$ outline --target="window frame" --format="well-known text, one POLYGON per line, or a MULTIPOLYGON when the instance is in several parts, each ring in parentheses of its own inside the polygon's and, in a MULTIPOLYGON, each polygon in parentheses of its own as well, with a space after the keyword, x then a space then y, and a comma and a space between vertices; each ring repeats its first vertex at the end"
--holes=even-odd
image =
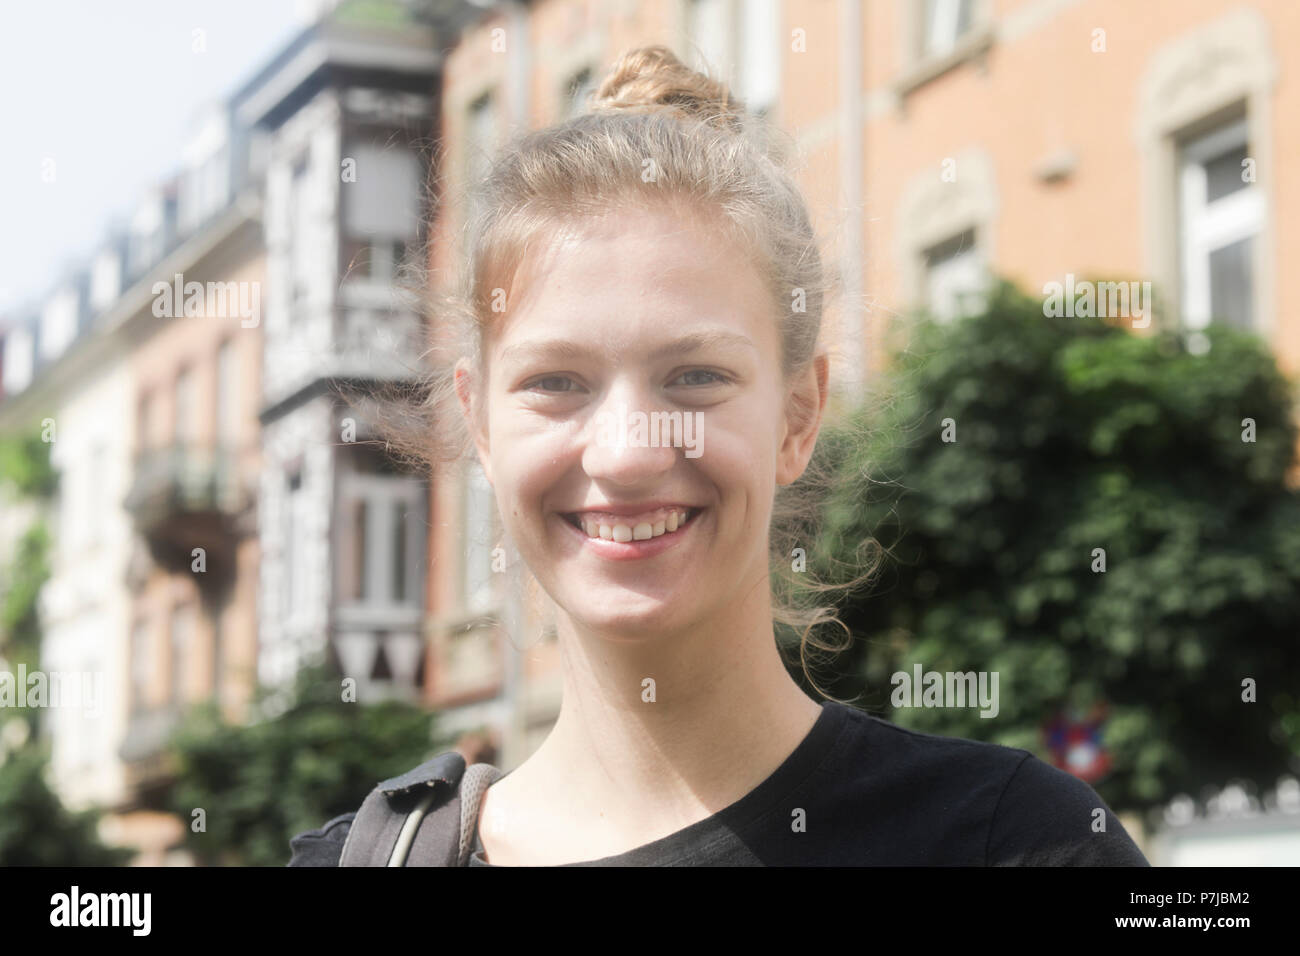
POLYGON ((1210 258, 1214 252, 1246 239, 1255 239, 1250 259, 1251 313, 1246 327, 1251 330, 1259 329, 1259 295, 1257 269, 1258 243, 1263 231, 1265 215, 1264 198, 1253 182, 1215 200, 1207 200, 1207 163, 1241 146, 1250 155, 1248 116, 1241 114, 1219 123, 1207 131, 1181 138, 1176 147, 1178 170, 1178 235, 1179 279, 1184 327, 1190 330, 1204 329, 1214 319, 1224 319, 1211 314, 1212 296, 1210 258))
POLYGON ((914 90, 969 61, 983 67, 986 55, 995 40, 997 31, 991 0, 970 0, 970 14, 967 28, 955 36, 952 45, 940 50, 927 50, 924 44, 926 3, 913 0, 896 0, 901 33, 899 40, 898 75, 893 85, 895 94, 900 100, 914 90))
POLYGON ((975 224, 954 233, 947 238, 931 244, 921 250, 921 274, 924 306, 937 322, 947 324, 965 315, 980 311, 980 304, 988 293, 990 276, 988 263, 983 254, 980 239, 980 228, 975 224), (931 279, 936 263, 935 257, 938 252, 945 251, 950 246, 957 246, 955 254, 945 256, 940 262, 949 263, 965 257, 977 267, 981 278, 979 288, 962 290, 955 293, 955 311, 950 313, 937 311, 931 293, 931 279))
POLYGON ((929 60, 942 58, 951 54, 962 40, 975 28, 976 0, 922 0, 917 6, 917 28, 915 35, 914 57, 918 60, 929 60), (940 9, 949 13, 952 30, 951 36, 944 36, 944 45, 931 47, 928 43, 931 26, 938 18, 930 19, 930 13, 940 9), (961 13, 964 5, 967 21, 965 27, 961 27, 961 13))
POLYGON ((744 102, 749 112, 769 118, 778 107, 784 71, 785 46, 782 40, 783 0, 763 0, 751 4, 742 0, 682 0, 682 46, 689 54, 682 58, 697 69, 707 68, 716 72, 744 102), (751 61, 749 45, 751 29, 760 35, 764 32, 771 33, 766 38, 772 67, 775 71, 774 82, 762 83, 754 78, 755 61, 751 61), (716 4, 716 17, 723 26, 716 31, 721 40, 716 41, 701 28, 700 11, 704 2, 716 4), (754 90, 768 87, 768 97, 756 98, 754 90), (762 22, 763 15, 772 17, 769 23, 762 22))
POLYGON ((349 565, 338 564, 335 582, 339 623, 348 627, 381 626, 402 630, 423 612, 424 529, 428 492, 427 484, 419 476, 394 469, 375 470, 358 461, 349 463, 339 475, 337 553, 349 555, 349 565), (354 515, 359 504, 365 506, 364 538, 359 539, 354 515), (394 547, 400 539, 404 547, 405 574, 398 581, 398 556, 394 547), (399 582, 404 593, 397 598, 399 582))
POLYGON ((197 610, 194 600, 184 600, 171 605, 168 618, 168 656, 169 669, 168 678, 168 699, 171 706, 178 707, 186 703, 186 687, 187 669, 192 659, 197 629, 197 610), (178 629, 178 622, 184 622, 188 627, 188 634, 183 627, 178 629))

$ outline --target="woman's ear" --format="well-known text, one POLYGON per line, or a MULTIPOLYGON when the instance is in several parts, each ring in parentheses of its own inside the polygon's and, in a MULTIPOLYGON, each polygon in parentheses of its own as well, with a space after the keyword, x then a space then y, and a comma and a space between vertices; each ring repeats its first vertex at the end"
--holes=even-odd
POLYGON ((463 358, 456 362, 454 374, 455 387, 467 429, 475 445, 481 466, 489 484, 493 483, 490 462, 489 445, 487 429, 480 426, 484 410, 480 408, 476 398, 481 392, 481 386, 475 378, 468 361, 463 358))
POLYGON ((803 474, 813 453, 828 397, 829 359, 825 352, 818 353, 791 386, 787 396, 785 412, 785 431, 777 457, 776 481, 778 485, 791 485, 803 474))

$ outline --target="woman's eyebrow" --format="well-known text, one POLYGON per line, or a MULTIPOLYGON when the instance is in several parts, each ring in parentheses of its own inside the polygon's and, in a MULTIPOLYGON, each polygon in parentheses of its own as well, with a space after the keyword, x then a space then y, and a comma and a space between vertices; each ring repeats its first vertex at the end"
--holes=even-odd
MULTIPOLYGON (((652 350, 650 354, 652 360, 688 353, 705 348, 720 348, 736 351, 745 350, 757 351, 757 347, 750 338, 745 335, 725 330, 707 330, 687 334, 652 350)), ((607 350, 587 344, 565 339, 537 339, 517 343, 504 350, 500 360, 504 363, 515 357, 523 358, 580 359, 603 354, 607 350)))

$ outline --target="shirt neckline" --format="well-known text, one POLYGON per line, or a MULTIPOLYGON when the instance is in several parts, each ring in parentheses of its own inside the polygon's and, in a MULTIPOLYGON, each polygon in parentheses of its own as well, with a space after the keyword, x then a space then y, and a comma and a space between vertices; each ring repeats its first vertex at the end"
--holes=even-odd
MULTIPOLYGON (((665 836, 619 854, 595 859, 564 863, 559 866, 671 865, 685 857, 697 854, 728 834, 742 831, 766 813, 781 797, 795 789, 824 762, 848 725, 849 707, 836 701, 822 701, 820 714, 804 738, 772 774, 747 793, 714 814, 665 836)), ((477 866, 496 866, 482 859, 483 849, 476 820, 472 857, 477 866)))

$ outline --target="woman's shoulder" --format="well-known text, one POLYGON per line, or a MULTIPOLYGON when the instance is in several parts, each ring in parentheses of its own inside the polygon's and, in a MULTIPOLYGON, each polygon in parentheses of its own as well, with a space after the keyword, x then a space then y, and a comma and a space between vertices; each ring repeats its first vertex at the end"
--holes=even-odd
POLYGON ((338 866, 344 844, 356 813, 351 812, 334 817, 321 827, 295 835, 290 840, 291 858, 287 866, 338 866))
POLYGON ((1147 860, 1108 805, 1089 783, 1026 752, 1001 795, 990 829, 987 859, 990 865, 1150 866, 1147 860))
POLYGON ((910 794, 909 803, 920 815, 938 819, 959 807, 968 824, 972 815, 986 828, 987 840, 983 855, 987 865, 1150 865, 1110 808, 1088 782, 1045 762, 1027 749, 913 730, 845 705, 848 723, 858 731, 853 743, 840 752, 858 768, 865 785, 878 797, 878 783, 865 783, 885 766, 886 791, 895 797, 910 794))
POLYGON ((869 752, 877 762, 886 761, 896 768, 903 767, 911 774, 923 776, 940 773, 949 780, 967 775, 1009 782, 1021 763, 1033 754, 1026 749, 989 742, 932 733, 906 727, 847 704, 834 704, 843 714, 842 720, 852 733, 842 752, 850 752, 856 757, 869 752))

